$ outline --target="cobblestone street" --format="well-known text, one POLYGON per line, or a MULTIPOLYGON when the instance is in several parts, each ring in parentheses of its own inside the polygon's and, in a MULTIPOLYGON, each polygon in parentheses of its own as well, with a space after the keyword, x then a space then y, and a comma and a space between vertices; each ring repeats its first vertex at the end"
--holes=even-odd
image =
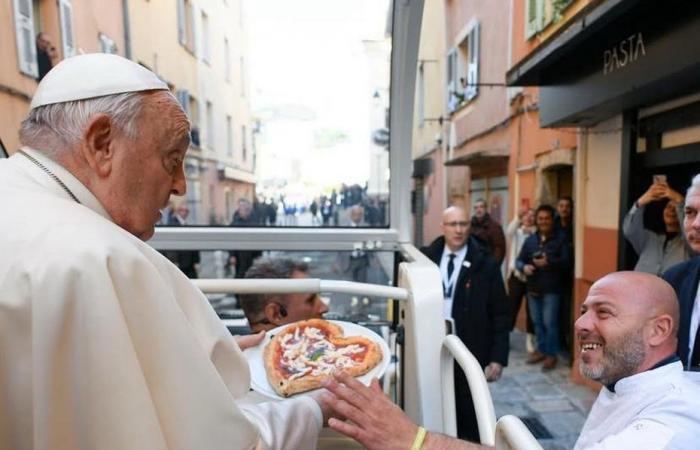
POLYGON ((569 368, 567 362, 560 359, 557 369, 548 373, 543 373, 540 365, 527 365, 525 361, 527 354, 525 347, 525 334, 518 331, 511 333, 511 350, 508 367, 504 371, 502 379, 495 383, 489 384, 497 417, 510 414, 523 418, 533 419, 544 427, 552 437, 545 438, 538 436, 537 430, 532 430, 545 450, 567 450, 572 448, 585 421, 587 415, 596 397, 597 393, 587 387, 572 383, 569 379, 569 368))

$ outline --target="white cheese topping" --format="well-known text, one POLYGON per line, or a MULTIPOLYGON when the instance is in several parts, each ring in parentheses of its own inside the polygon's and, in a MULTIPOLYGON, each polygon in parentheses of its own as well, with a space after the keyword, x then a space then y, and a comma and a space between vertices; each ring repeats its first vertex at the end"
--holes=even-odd
POLYGON ((329 374, 335 369, 344 369, 360 364, 352 359, 352 355, 358 354, 365 351, 365 347, 359 344, 337 347, 326 339, 322 331, 314 327, 306 327, 302 335, 299 328, 295 329, 294 333, 288 333, 280 339, 282 350, 281 366, 292 373, 289 380, 297 379, 309 373, 314 376, 329 374))

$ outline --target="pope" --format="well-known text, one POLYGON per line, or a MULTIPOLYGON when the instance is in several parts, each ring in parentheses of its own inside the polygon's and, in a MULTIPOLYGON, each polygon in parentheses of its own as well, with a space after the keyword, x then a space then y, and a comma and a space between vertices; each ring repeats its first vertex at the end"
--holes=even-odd
POLYGON ((50 71, 40 83, 20 131, 21 148, 11 158, 0 160, 0 194, 5 210, 0 219, 0 449, 156 450, 161 449, 313 449, 327 410, 323 396, 251 405, 240 401, 250 388, 249 368, 241 350, 198 289, 175 266, 143 241, 151 237, 170 196, 186 194, 183 160, 189 145, 190 122, 165 83, 144 67, 116 55, 90 54, 66 59, 50 71))

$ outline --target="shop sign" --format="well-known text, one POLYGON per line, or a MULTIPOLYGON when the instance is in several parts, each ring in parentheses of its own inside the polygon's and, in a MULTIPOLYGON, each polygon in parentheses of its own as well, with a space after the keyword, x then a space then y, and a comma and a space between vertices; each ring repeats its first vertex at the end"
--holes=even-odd
POLYGON ((642 32, 639 32, 628 37, 617 44, 613 47, 603 52, 603 74, 606 75, 612 72, 620 69, 635 62, 640 58, 646 56, 646 51, 642 32))

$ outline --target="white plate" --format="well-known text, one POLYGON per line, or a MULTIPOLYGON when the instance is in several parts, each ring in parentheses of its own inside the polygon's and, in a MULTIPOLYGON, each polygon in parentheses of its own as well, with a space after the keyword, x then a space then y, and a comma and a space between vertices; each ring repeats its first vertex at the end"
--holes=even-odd
MULTIPOLYGON (((260 345, 247 349, 243 352, 249 363, 251 374, 251 386, 253 390, 270 398, 275 399, 284 399, 285 397, 278 395, 268 381, 263 359, 263 351, 273 336, 292 324, 287 324, 276 328, 267 332, 265 337, 260 345)), ((368 386, 373 378, 379 378, 384 374, 389 363, 391 356, 389 348, 385 341, 378 334, 371 330, 362 326, 349 322, 331 320, 331 322, 341 327, 345 336, 360 336, 365 337, 373 341, 380 347, 382 354, 382 358, 379 364, 372 369, 368 373, 357 378, 360 382, 368 386)), ((296 395, 307 395, 317 390, 311 390, 296 395)))

